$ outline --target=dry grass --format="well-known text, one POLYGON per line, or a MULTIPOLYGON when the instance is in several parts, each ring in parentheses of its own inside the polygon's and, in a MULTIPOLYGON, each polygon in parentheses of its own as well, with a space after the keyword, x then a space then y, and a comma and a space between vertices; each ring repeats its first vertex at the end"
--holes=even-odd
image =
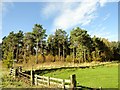
POLYGON ((61 61, 57 61, 55 62, 47 62, 36 64, 32 63, 34 64, 25 63, 27 64, 17 64, 14 66, 22 66, 24 70, 31 70, 32 66, 33 68, 33 69, 37 70, 35 69, 39 70, 37 69, 49 68, 53 68, 66 67, 73 67, 86 66, 92 66, 104 64, 106 64, 110 65, 108 64, 113 62, 97 62, 85 63, 87 62, 83 63, 79 63, 81 64, 77 63, 65 62, 61 61))

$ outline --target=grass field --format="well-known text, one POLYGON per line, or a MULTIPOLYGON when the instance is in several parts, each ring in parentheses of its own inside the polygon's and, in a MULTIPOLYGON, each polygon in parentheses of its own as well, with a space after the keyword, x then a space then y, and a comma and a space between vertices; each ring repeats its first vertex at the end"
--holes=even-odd
MULTIPOLYGON (((52 72, 54 71, 44 74, 45 76, 49 76, 58 78, 69 79, 69 76, 72 74, 76 74, 77 82, 79 82, 79 85, 95 88, 101 87, 104 88, 117 88, 118 86, 118 63, 112 63, 110 65, 110 63, 104 66, 100 66, 93 68, 79 69, 81 68, 67 69, 63 69, 59 70, 52 72)), ((0 87, 6 87, 4 88, 8 87, 11 88, 9 87, 15 88, 13 87, 23 88, 27 88, 27 87, 31 88, 32 86, 31 86, 28 85, 21 81, 16 80, 11 77, 7 74, 9 74, 9 69, 4 68, 0 68, 0 79, 1 77, 0 82, 0 87)), ((56 64, 52 66, 58 65, 58 66, 62 64, 58 64, 54 63, 56 64)), ((38 86, 33 86, 33 87, 38 88, 38 86)), ((46 66, 50 66, 48 65, 43 65, 46 66)), ((0 65, 1 67, 1 63, 0 61, 0 65)), ((92 62, 91 64, 93 65, 92 62)), ((39 88, 41 87, 40 85, 39 88)))
POLYGON ((108 65, 96 67, 94 68, 78 69, 65 69, 59 70, 52 72, 44 74, 46 76, 54 77, 58 78, 69 79, 69 76, 72 74, 76 74, 76 76, 77 82, 81 83, 79 85, 90 87, 95 88, 101 87, 104 88, 118 88, 118 64, 108 64, 108 65))

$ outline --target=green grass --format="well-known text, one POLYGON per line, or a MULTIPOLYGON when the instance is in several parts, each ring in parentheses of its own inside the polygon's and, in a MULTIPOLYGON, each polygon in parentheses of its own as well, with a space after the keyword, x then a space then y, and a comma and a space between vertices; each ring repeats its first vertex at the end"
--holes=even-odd
POLYGON ((45 76, 56 77, 56 78, 69 79, 71 74, 76 74, 76 76, 77 82, 81 83, 79 85, 90 87, 96 88, 100 87, 105 88, 118 88, 118 64, 108 64, 110 65, 96 67, 93 69, 94 68, 79 69, 81 68, 77 69, 66 69, 58 70, 53 72, 53 71, 49 73, 44 74, 45 76))

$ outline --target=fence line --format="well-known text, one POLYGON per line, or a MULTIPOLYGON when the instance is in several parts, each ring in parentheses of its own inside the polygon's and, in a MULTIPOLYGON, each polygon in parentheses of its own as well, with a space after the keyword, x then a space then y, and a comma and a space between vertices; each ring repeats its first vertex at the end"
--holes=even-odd
POLYGON ((57 78, 42 76, 41 76, 33 73, 35 72, 32 70, 31 71, 31 75, 27 74, 23 72, 22 71, 22 67, 17 67, 19 68, 11 68, 10 70, 10 74, 15 77, 22 77, 29 80, 31 83, 31 85, 41 85, 47 87, 58 86, 56 87, 65 88, 63 89, 68 88, 73 88, 73 90, 76 86, 76 75, 75 74, 70 76, 70 80, 57 78))
POLYGON ((78 90, 78 89, 82 90, 82 87, 84 89, 85 87, 85 90, 102 90, 102 87, 98 88, 93 88, 82 86, 76 86, 77 82, 76 79, 76 75, 75 74, 71 75, 70 76, 70 80, 66 79, 62 79, 50 77, 42 76, 35 74, 35 73, 32 69, 30 75, 25 73, 26 72, 22 72, 22 67, 17 67, 19 68, 10 68, 10 75, 12 75, 14 77, 23 77, 24 78, 24 82, 26 82, 27 84, 28 80, 30 84, 31 82, 31 85, 37 85, 35 86, 40 85, 47 87, 51 87, 56 86, 64 89, 71 88, 71 90, 78 90), (26 79, 27 81, 27 82, 25 81, 26 79))

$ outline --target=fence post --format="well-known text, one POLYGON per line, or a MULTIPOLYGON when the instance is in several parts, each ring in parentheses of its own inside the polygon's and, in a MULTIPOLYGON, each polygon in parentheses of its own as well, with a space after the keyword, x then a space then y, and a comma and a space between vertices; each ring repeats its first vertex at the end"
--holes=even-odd
POLYGON ((35 76, 35 85, 38 85, 37 78, 37 76, 35 76))
POLYGON ((48 77, 47 79, 48 83, 47 81, 48 86, 50 86, 50 77, 48 77))
POLYGON ((10 75, 14 74, 12 72, 12 68, 10 68, 10 75))
POLYGON ((71 80, 71 86, 72 90, 75 90, 76 84, 76 75, 74 74, 70 76, 71 80))
POLYGON ((18 72, 22 72, 22 67, 20 65, 18 68, 18 72))
POLYGON ((17 75, 18 77, 18 69, 16 68, 14 68, 14 75, 15 79, 17 75))
POLYGON ((63 78, 62 84, 62 88, 65 89, 65 80, 63 78))
POLYGON ((34 76, 33 67, 31 70, 31 87, 34 83, 34 76))

